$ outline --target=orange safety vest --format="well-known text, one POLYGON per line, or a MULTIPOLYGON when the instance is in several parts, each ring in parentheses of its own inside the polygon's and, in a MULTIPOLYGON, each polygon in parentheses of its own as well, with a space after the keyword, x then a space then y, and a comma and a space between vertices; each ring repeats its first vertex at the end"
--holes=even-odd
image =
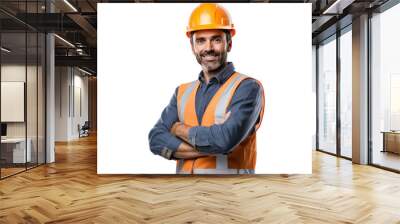
MULTIPOLYGON (((194 159, 183 159, 177 160, 177 165, 176 172, 179 174, 254 174, 256 162, 256 132, 254 132, 246 138, 231 151, 228 155, 220 154, 205 157, 201 157, 194 159)), ((218 121, 222 121, 225 116, 227 108, 237 88, 241 82, 249 77, 239 73, 234 73, 219 89, 208 104, 204 113, 201 126, 209 127, 218 121)), ((180 121, 189 126, 199 126, 195 108, 195 98, 200 82, 197 80, 190 83, 179 85, 177 99, 178 114, 180 121)), ((262 90, 262 107, 259 116, 259 120, 254 129, 258 129, 261 123, 264 110, 264 93, 262 90)), ((261 83, 259 82, 261 88, 263 89, 261 83)))

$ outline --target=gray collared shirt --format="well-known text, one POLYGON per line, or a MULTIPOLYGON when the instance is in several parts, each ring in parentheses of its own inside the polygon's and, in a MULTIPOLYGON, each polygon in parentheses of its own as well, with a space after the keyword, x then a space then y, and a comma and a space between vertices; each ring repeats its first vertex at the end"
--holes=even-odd
MULTIPOLYGON (((254 131, 254 127, 259 117, 262 101, 262 90, 256 80, 252 79, 245 79, 238 87, 226 111, 231 111, 230 117, 222 124, 216 124, 209 127, 198 126, 190 128, 189 135, 190 144, 194 146, 201 152, 215 154, 227 154, 250 134, 254 131)), ((179 121, 177 109, 177 87, 169 104, 163 111, 160 118, 150 132, 149 137, 150 149, 154 154, 162 156, 170 160, 173 154, 178 148, 182 141, 170 133, 170 129, 175 122, 179 121)), ((200 85, 196 94, 196 112, 199 124, 201 124, 202 118, 206 108, 212 98, 225 81, 236 71, 232 63, 228 63, 216 76, 210 79, 209 83, 205 83, 202 71, 199 75, 200 85)))

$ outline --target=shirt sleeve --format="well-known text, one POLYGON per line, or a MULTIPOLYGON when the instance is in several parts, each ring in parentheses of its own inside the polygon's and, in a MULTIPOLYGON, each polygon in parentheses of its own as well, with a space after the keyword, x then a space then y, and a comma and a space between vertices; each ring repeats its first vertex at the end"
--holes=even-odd
POLYGON ((262 105, 262 89, 256 80, 252 79, 245 79, 238 87, 226 112, 231 111, 230 117, 222 124, 216 124, 209 127, 200 126, 194 127, 189 130, 189 140, 192 145, 195 146, 198 151, 206 153, 217 154, 228 154, 237 145, 245 139, 248 135, 254 131, 256 122, 258 120, 262 105))
POLYGON ((173 124, 179 120, 177 110, 177 88, 175 92, 166 108, 162 112, 161 116, 155 125, 150 131, 148 136, 149 140, 150 149, 153 154, 162 156, 167 159, 173 159, 172 155, 178 148, 182 141, 170 133, 170 130, 173 124))

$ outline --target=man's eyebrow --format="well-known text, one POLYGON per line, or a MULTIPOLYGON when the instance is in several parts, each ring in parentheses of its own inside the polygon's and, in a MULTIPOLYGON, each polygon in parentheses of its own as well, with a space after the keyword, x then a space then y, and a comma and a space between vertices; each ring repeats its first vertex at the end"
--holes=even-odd
MULTIPOLYGON (((217 35, 210 36, 212 37, 209 39, 222 38, 222 35, 221 34, 217 34, 217 35)), ((206 37, 196 37, 195 39, 197 40, 198 39, 206 39, 206 37)))
POLYGON ((212 36, 211 39, 220 38, 221 37, 222 39, 222 35, 220 34, 219 34, 212 36))

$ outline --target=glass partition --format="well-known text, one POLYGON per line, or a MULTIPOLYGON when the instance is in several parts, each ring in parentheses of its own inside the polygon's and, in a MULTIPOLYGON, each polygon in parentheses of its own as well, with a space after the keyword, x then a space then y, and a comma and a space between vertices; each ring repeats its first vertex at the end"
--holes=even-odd
POLYGON ((27 114, 27 138, 26 140, 28 145, 26 150, 30 151, 30 159, 27 164, 27 168, 33 167, 37 165, 37 159, 38 155, 37 151, 38 147, 37 140, 38 124, 37 126, 38 118, 38 100, 37 102, 38 94, 38 90, 37 86, 38 82, 38 47, 37 49, 38 41, 38 36, 36 32, 28 32, 27 35, 27 60, 27 108, 26 106, 27 114))
POLYGON ((45 69, 46 61, 45 63, 46 58, 45 45, 46 43, 45 34, 41 33, 38 33, 38 61, 37 68, 38 72, 37 79, 37 95, 38 93, 37 99, 38 103, 37 108, 37 146, 38 150, 37 161, 39 165, 44 164, 46 160, 45 149, 45 92, 46 94, 45 88, 46 86, 45 81, 46 81, 45 76, 45 69))
POLYGON ((1 99, 0 111, 1 131, 2 134, 0 148, 0 177, 1 179, 41 164, 45 163, 45 61, 46 57, 45 46, 46 42, 45 35, 35 28, 13 17, 13 14, 24 17, 24 13, 43 13, 44 9, 45 1, 0 1, 0 7, 15 11, 10 14, 0 13, 0 45, 1 49, 0 64, 0 79, 1 83, 0 87, 1 99))
POLYGON ((327 152, 336 154, 336 84, 336 38, 334 35, 324 43, 320 44, 318 48, 318 111, 318 149, 327 152))
POLYGON ((340 120, 341 124, 340 126, 341 130, 340 133, 341 145, 340 149, 341 155, 348 158, 352 158, 352 38, 351 25, 340 35, 340 120))
POLYGON ((398 60, 400 57, 400 34, 398 31, 398 27, 400 19, 400 3, 382 13, 373 15, 371 19, 372 59, 371 88, 371 99, 372 109, 371 114, 372 126, 371 124, 372 150, 371 159, 373 164, 391 169, 400 171, 400 64, 398 60))
POLYGON ((28 150, 27 152, 26 135, 26 92, 27 88, 26 83, 27 67, 26 63, 27 55, 26 40, 26 32, 10 33, 3 33, 1 35, 2 56, 1 57, 1 108, 0 106, 1 114, 2 133, 1 146, 1 156, 2 166, 1 175, 4 177, 20 172, 26 169, 26 162, 31 162, 31 152, 28 144, 28 150))

